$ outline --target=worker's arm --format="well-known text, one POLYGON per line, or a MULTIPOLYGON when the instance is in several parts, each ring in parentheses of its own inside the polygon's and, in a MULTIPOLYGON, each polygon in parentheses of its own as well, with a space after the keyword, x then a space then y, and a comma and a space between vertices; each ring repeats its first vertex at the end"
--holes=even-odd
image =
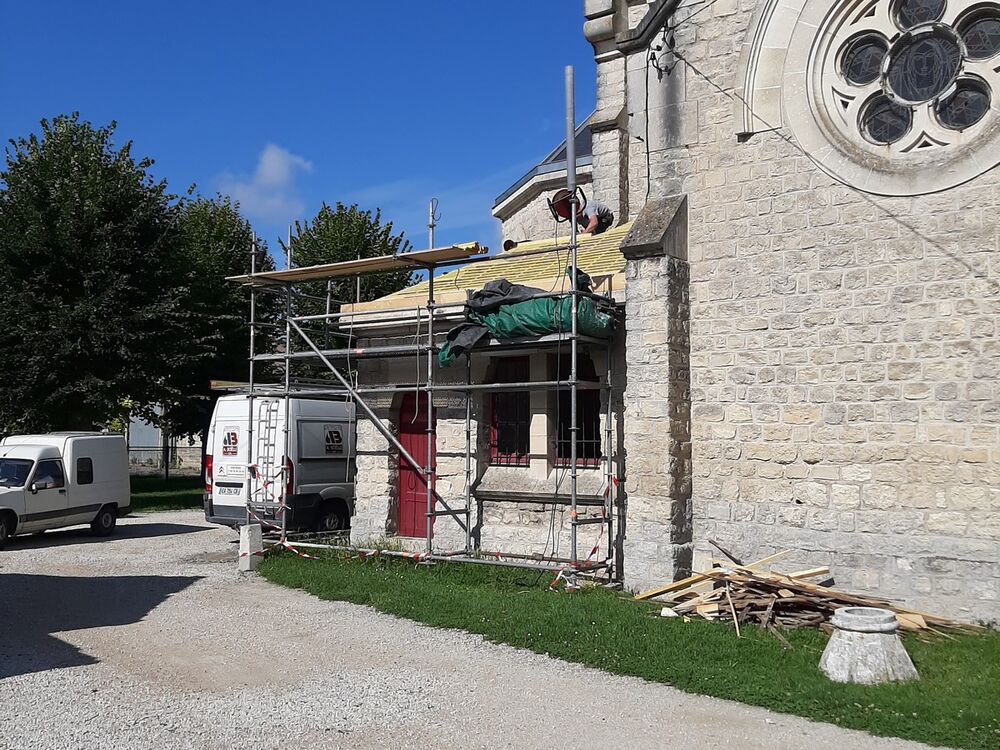
POLYGON ((590 216, 587 225, 581 230, 580 234, 591 234, 597 228, 598 224, 598 218, 596 212, 590 216))

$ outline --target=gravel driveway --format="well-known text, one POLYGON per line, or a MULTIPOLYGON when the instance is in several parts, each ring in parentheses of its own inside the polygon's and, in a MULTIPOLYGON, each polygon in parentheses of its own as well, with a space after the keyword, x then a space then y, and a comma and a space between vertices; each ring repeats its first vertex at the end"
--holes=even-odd
POLYGON ((882 739, 719 700, 695 696, 632 678, 617 677, 519 650, 485 643, 477 636, 428 628, 351 604, 327 602, 236 573, 235 533, 205 524, 197 511, 151 514, 122 520, 115 537, 99 541, 83 530, 59 531, 15 541, 0 555, 0 703, 7 711, 0 732, 1 748, 103 748, 240 748, 564 748, 719 748, 918 748, 918 744, 882 739))

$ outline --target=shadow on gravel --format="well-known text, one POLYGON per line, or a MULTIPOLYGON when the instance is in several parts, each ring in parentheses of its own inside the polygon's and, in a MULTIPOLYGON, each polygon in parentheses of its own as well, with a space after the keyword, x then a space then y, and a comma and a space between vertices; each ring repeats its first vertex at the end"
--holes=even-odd
POLYGON ((0 597, 5 605, 0 610, 0 679, 22 674, 96 663, 96 659, 50 634, 61 632, 135 623, 172 595, 182 591, 200 578, 196 576, 152 576, 64 577, 10 573, 0 575, 0 597))
POLYGON ((74 544, 93 543, 113 544, 117 541, 192 533, 211 530, 213 527, 159 522, 133 523, 117 526, 113 534, 107 537, 99 537, 94 535, 89 528, 84 526, 58 530, 48 531, 40 535, 14 537, 8 543, 8 547, 13 550, 22 549, 33 549, 74 544))

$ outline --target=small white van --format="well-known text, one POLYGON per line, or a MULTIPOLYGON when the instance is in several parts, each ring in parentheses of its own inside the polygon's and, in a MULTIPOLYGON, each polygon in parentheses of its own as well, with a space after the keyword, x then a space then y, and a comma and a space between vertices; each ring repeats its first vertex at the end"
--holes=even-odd
POLYGON ((94 533, 102 536, 112 534, 118 516, 127 514, 131 509, 127 448, 123 435, 79 432, 8 436, 0 442, 0 546, 15 534, 40 532, 49 529, 89 523, 94 533))
POLYGON ((251 401, 247 395, 229 395, 218 398, 210 423, 204 470, 205 481, 204 508, 206 521, 235 527, 246 522, 248 506, 261 520, 280 526, 277 504, 283 492, 286 498, 286 528, 295 531, 337 532, 349 529, 355 506, 355 404, 346 401, 299 398, 288 399, 287 447, 284 398, 256 397, 251 401))

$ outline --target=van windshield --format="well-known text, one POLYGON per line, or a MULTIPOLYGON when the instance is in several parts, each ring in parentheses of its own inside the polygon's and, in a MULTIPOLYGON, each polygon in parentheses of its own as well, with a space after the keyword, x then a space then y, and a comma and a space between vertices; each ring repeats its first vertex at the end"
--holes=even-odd
POLYGON ((7 487, 22 487, 26 482, 30 473, 33 461, 26 459, 22 459, 0 458, 0 486, 7 487))

